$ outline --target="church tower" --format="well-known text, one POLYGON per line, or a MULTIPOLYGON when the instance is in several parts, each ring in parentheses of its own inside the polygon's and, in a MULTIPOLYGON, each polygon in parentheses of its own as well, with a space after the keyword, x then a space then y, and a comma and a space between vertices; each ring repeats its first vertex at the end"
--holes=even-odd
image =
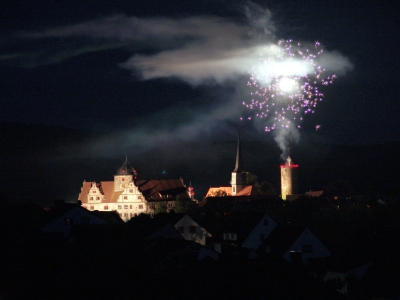
POLYGON ((243 169, 242 160, 241 150, 240 139, 240 132, 238 136, 236 159, 235 169, 232 171, 231 177, 232 195, 234 196, 235 195, 243 189, 246 184, 246 173, 243 169))
POLYGON ((133 179, 133 175, 136 174, 135 170, 131 167, 128 161, 127 157, 122 165, 118 170, 116 175, 114 175, 114 191, 121 191, 125 190, 133 179))

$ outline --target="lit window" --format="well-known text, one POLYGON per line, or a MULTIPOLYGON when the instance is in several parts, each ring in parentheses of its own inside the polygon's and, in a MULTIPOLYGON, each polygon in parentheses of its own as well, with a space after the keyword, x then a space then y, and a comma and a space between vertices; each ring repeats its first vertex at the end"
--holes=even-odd
POLYGON ((231 240, 236 241, 237 239, 237 235, 238 234, 234 233, 230 232, 232 233, 224 233, 223 238, 225 240, 231 240))
POLYGON ((139 205, 139 209, 143 209, 143 205, 139 205))
POLYGON ((94 210, 94 206, 90 206, 90 210, 94 210))
POLYGON ((91 200, 93 200, 93 197, 88 198, 91 200))
POLYGON ((93 193, 96 193, 96 190, 93 190, 93 193))
POLYGON ((184 227, 182 226, 178 226, 177 229, 179 233, 184 233, 184 227))
POLYGON ((192 233, 196 233, 196 227, 194 226, 189 226, 189 232, 192 233))
POLYGON ((130 188, 129 193, 133 193, 133 189, 131 189, 130 188))
POLYGON ((128 197, 126 196, 124 196, 124 200, 128 199, 128 197))
POLYGON ((108 210, 108 206, 106 206, 108 205, 104 206, 104 210, 108 210))
POLYGON ((141 200, 144 198, 142 196, 138 196, 138 199, 141 200))
POLYGON ((128 213, 126 213, 125 212, 124 217, 128 217, 128 213))
POLYGON ((124 209, 128 209, 128 205, 124 205, 124 209))
POLYGON ((121 210, 122 209, 122 205, 118 205, 118 209, 121 210))
POLYGON ((126 180, 124 179, 126 178, 122 177, 122 181, 126 180))
POLYGON ((130 209, 132 209, 132 205, 130 205, 130 209))
POLYGON ((100 197, 96 197, 96 200, 100 200, 100 197))

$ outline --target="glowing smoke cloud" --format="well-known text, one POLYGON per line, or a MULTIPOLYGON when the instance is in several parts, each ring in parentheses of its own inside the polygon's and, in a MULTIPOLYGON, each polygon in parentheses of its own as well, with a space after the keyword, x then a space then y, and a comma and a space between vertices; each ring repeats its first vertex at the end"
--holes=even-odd
POLYGON ((256 116, 262 118, 266 119, 265 131, 275 131, 275 139, 279 146, 283 152, 283 158, 286 154, 286 146, 288 141, 298 141, 299 137, 298 130, 304 114, 310 113, 314 113, 318 102, 322 101, 323 95, 319 90, 319 86, 332 84, 336 76, 335 74, 325 75, 326 71, 318 62, 320 57, 323 53, 320 43, 316 42, 312 48, 303 47, 300 43, 294 44, 292 40, 281 41, 275 45, 269 46, 260 56, 259 65, 254 67, 250 73, 250 78, 247 85, 251 88, 251 99, 249 103, 243 102, 246 107, 252 110, 257 110, 256 116))

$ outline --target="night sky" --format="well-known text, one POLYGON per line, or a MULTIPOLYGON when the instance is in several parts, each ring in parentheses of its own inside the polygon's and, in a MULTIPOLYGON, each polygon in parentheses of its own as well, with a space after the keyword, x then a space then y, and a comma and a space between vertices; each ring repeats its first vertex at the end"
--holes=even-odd
MULTIPOLYGON (((168 1, 150 0, 145 2, 121 1, 2 1, 0 5, 1 22, 0 49, 0 120, 75 128, 100 132, 102 137, 95 141, 73 145, 67 156, 88 157, 119 157, 122 163, 126 152, 133 166, 155 147, 162 145, 234 140, 239 128, 244 140, 273 141, 280 133, 264 131, 266 120, 256 118, 246 119, 251 113, 241 102, 248 101, 250 92, 247 83, 254 58, 250 54, 254 48, 275 43, 281 39, 290 39, 303 44, 319 41, 325 50, 326 62, 338 78, 332 85, 322 88, 325 97, 317 106, 314 114, 305 116, 300 128, 290 139, 295 145, 307 141, 342 144, 376 144, 400 141, 399 94, 399 11, 394 1, 252 1, 168 1)), ((182 153, 175 153, 169 160, 177 160, 182 153)), ((195 151, 191 150, 195 160, 195 151)))

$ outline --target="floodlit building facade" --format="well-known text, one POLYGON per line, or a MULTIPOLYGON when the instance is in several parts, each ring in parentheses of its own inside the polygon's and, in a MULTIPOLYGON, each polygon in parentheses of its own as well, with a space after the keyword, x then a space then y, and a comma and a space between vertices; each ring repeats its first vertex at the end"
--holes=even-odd
POLYGON ((143 213, 152 214, 158 209, 162 209, 168 211, 174 208, 176 199, 191 200, 182 179, 140 180, 135 169, 130 166, 127 157, 124 162, 115 175, 113 181, 88 182, 84 180, 77 200, 81 201, 83 207, 91 211, 117 211, 122 219, 126 221, 138 214, 143 213))
POLYGON ((298 166, 297 164, 293 164, 291 159, 289 155, 286 160, 285 164, 280 165, 281 171, 281 196, 282 200, 291 200, 296 198, 298 193, 298 166))

